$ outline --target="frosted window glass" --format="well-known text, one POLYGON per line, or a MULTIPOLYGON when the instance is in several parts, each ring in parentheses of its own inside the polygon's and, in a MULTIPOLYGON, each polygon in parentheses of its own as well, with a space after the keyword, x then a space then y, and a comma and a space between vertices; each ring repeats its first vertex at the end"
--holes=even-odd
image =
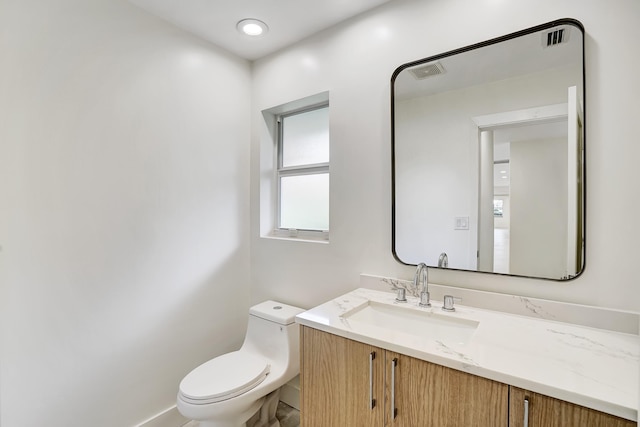
POLYGON ((282 125, 283 132, 282 147, 282 166, 285 167, 329 162, 329 110, 327 106, 319 109, 284 117, 282 125))
POLYGON ((303 230, 329 230, 329 173, 281 177, 281 205, 280 209, 281 223, 281 228, 293 228, 303 230))

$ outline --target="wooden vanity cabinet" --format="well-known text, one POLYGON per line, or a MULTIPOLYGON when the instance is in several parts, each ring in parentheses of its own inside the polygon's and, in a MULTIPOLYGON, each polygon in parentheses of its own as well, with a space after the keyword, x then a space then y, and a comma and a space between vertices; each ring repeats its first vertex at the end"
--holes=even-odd
POLYGON ((382 427, 383 401, 383 355, 380 349, 369 345, 340 337, 311 328, 301 326, 301 364, 300 369, 301 427, 310 427, 350 426, 357 427, 382 427))
POLYGON ((635 427, 637 423, 581 406, 511 386, 510 391, 509 427, 631 427, 635 427))
POLYGON ((497 382, 310 328, 301 326, 301 427, 457 427, 462 426, 489 427, 635 427, 636 423, 631 421, 550 397, 497 382))
POLYGON ((303 326, 301 332, 301 427, 324 427, 333 426, 456 427, 460 426, 489 427, 508 426, 508 386, 500 383, 378 348, 303 326))
POLYGON ((385 393, 385 426, 404 427, 428 426, 447 427, 471 426, 480 427, 492 427, 507 426, 508 418, 508 386, 494 381, 396 353, 385 351, 387 365, 385 393), (391 391, 395 387, 395 418, 391 417, 391 391))

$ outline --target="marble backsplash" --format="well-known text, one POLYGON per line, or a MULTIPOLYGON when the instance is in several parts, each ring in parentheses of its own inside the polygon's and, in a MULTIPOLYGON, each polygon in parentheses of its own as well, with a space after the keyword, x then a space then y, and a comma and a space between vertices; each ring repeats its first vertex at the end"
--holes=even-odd
MULTIPOLYGON (((577 324, 584 326, 638 335, 640 331, 639 313, 628 311, 603 308, 513 295, 446 286, 430 283, 429 288, 431 299, 437 301, 442 301, 445 294, 456 297, 456 304, 555 321, 577 324)), ((360 286, 369 289, 396 292, 398 288, 405 288, 407 295, 418 297, 419 293, 412 281, 362 274, 360 274, 360 286)))

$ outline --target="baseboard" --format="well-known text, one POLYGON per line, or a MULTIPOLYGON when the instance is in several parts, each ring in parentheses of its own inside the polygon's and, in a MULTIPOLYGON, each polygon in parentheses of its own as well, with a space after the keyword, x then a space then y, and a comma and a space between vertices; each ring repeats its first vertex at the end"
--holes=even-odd
POLYGON ((190 421, 181 415, 177 409, 175 405, 157 414, 134 427, 182 427, 190 421))
POLYGON ((300 389, 299 376, 296 377, 281 387, 280 394, 280 401, 300 411, 300 389))

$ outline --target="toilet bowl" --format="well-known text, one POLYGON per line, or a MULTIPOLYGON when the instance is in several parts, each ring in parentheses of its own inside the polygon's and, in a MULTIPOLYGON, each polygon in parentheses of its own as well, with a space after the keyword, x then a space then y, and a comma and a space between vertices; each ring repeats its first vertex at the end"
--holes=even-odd
POLYGON ((264 421, 257 421, 253 427, 279 427, 277 420, 265 420, 265 417, 253 417, 263 405, 266 397, 299 374, 299 327, 295 322, 295 316, 305 310, 273 301, 266 301, 250 308, 248 325, 244 343, 239 350, 222 355, 202 364, 187 374, 180 384, 177 399, 177 408, 182 415, 190 419, 199 421, 199 427, 243 427, 249 419, 260 418, 264 421))

